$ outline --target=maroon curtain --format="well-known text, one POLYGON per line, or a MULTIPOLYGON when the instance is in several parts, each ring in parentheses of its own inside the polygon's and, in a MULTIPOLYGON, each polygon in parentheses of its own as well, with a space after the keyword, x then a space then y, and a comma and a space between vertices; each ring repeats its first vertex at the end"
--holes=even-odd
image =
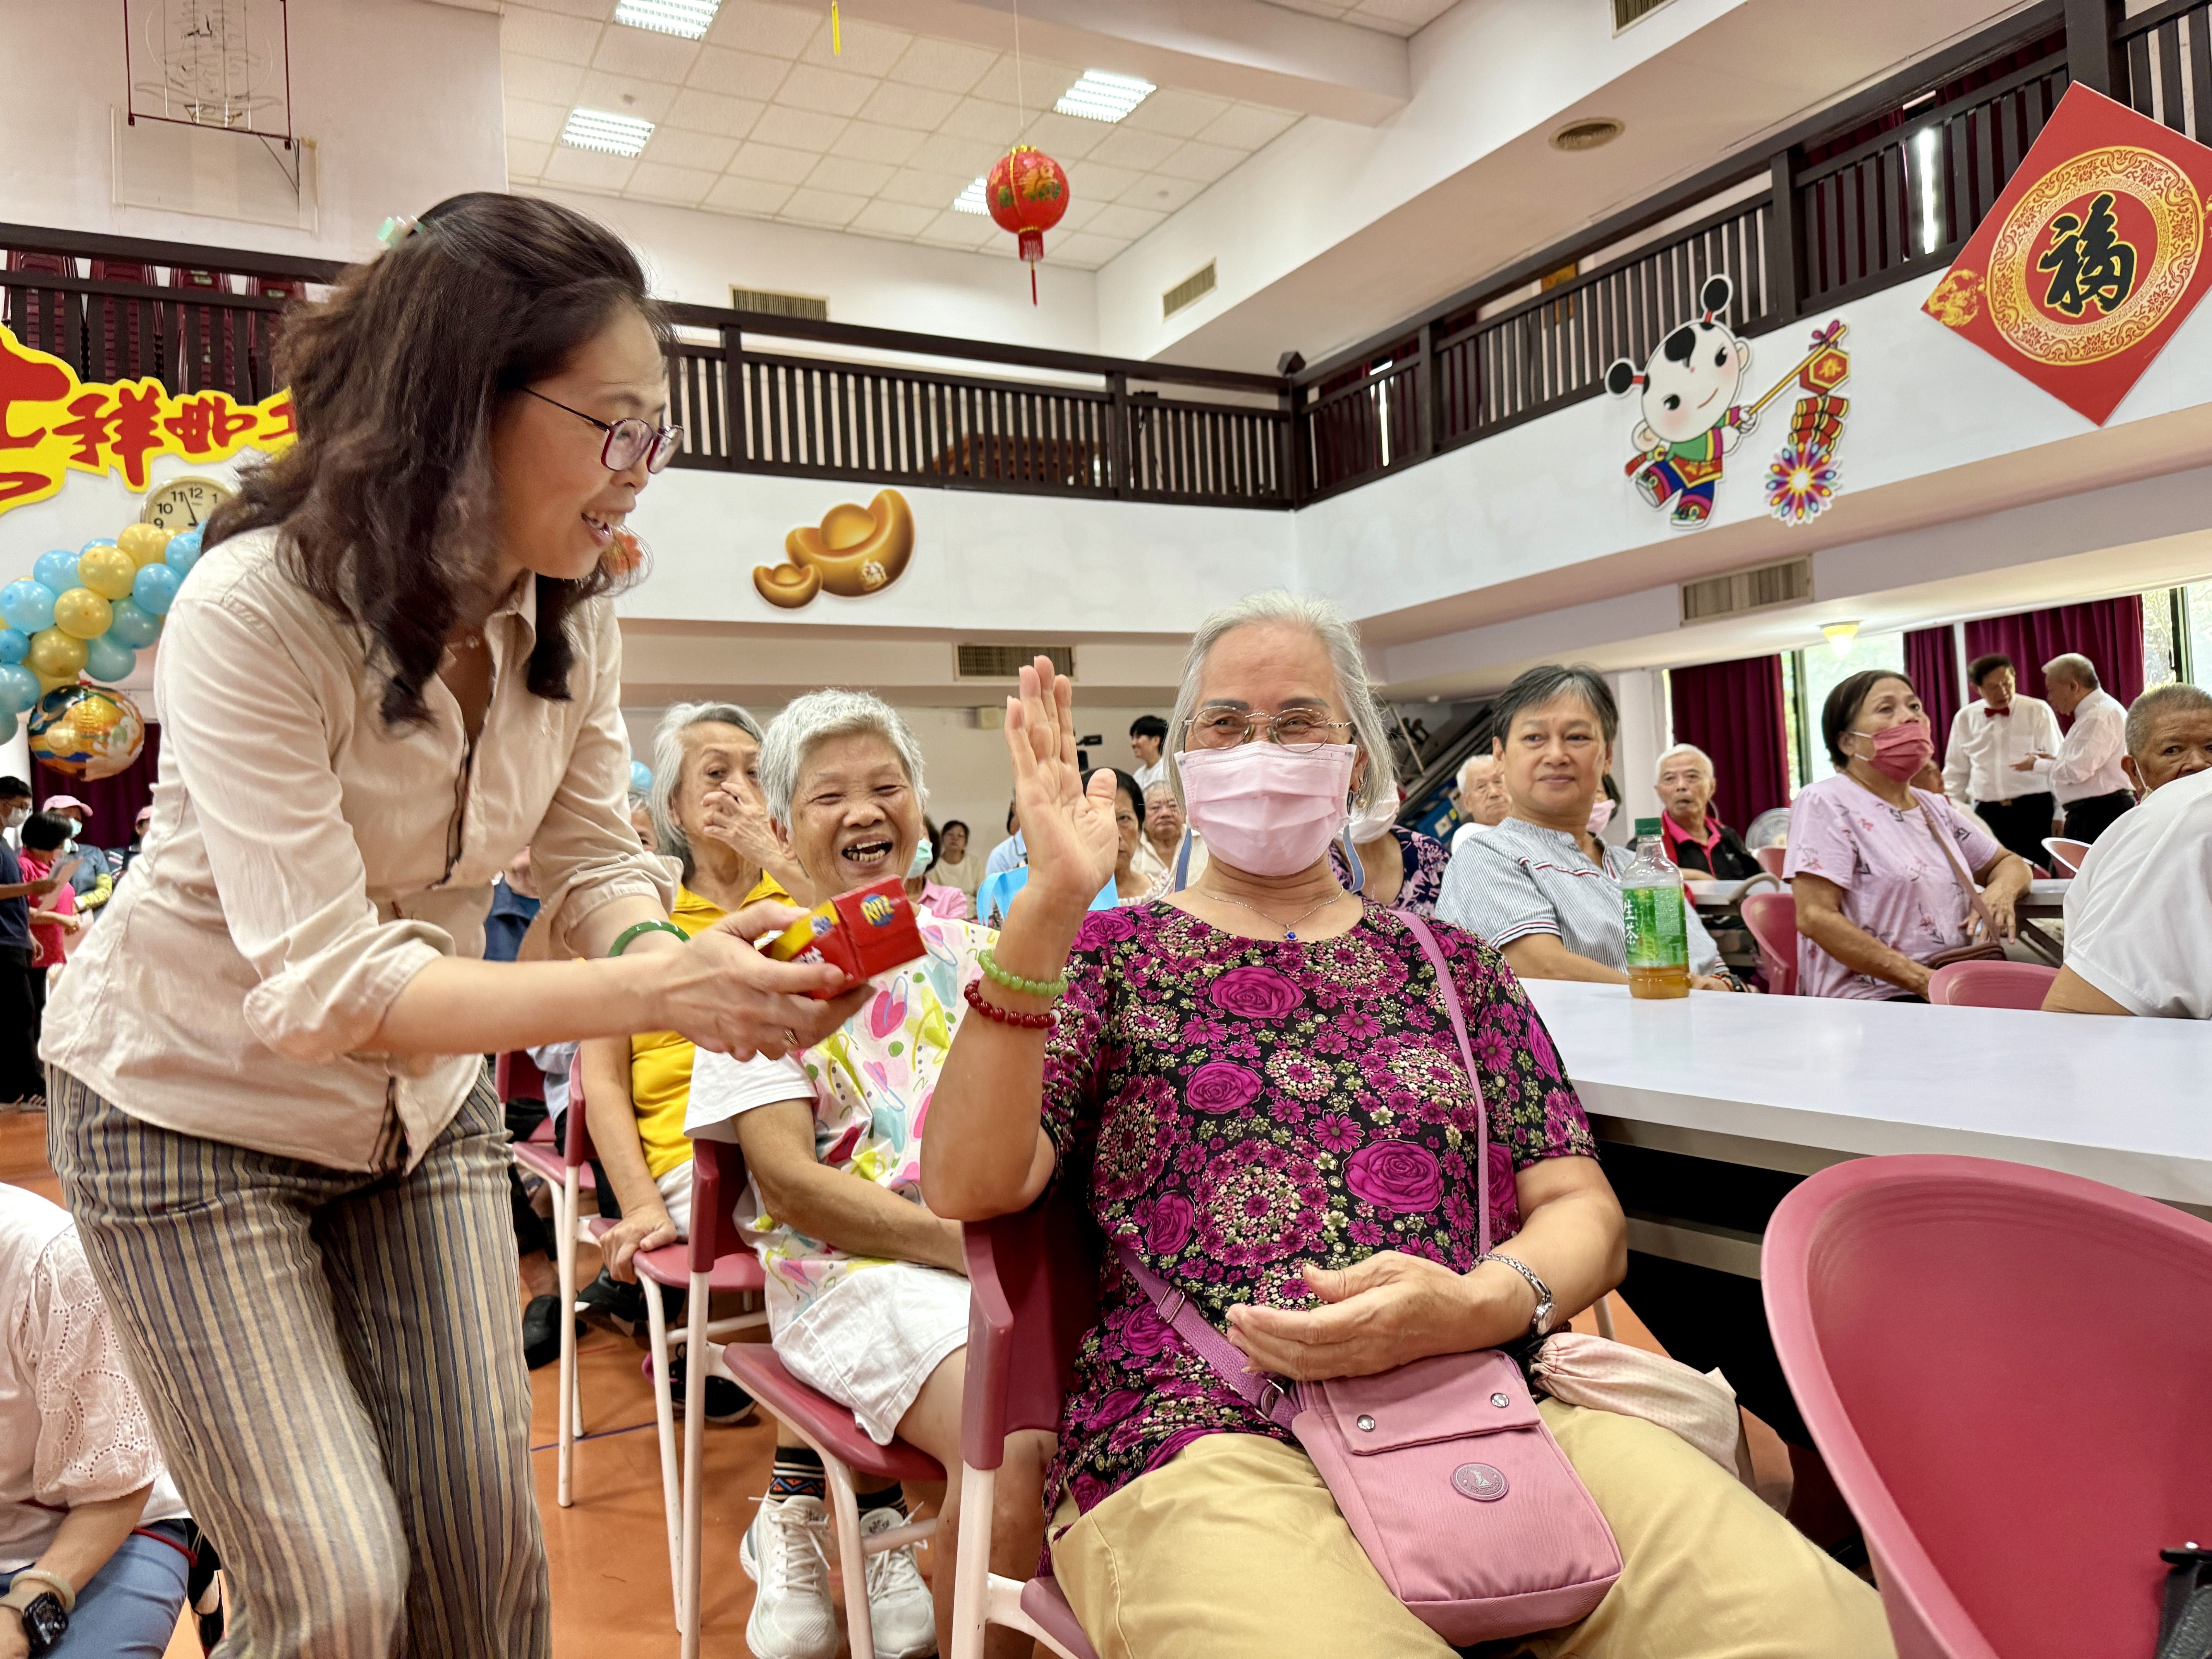
POLYGON ((73 796, 85 803, 88 811, 82 838, 88 844, 111 850, 126 847, 132 838, 137 813, 149 803, 159 766, 160 724, 149 720, 142 755, 118 775, 97 780, 74 779, 34 761, 32 780, 33 793, 41 807, 47 798, 56 794, 73 796))
POLYGON ((1952 627, 1946 626, 1909 631, 1905 635, 1905 667, 1929 718, 1938 747, 1939 760, 1953 720, 1964 701, 1952 627))
POLYGON ((1970 660, 1987 653, 2002 653, 2012 658, 2021 690, 2039 698, 2046 696, 2042 665, 2069 651, 2086 656, 2095 666, 2105 690, 2126 707, 2143 690, 2144 632, 2141 595, 2131 596, 1967 622, 1965 628, 1966 653, 1970 660))
POLYGON ((1674 740, 1694 744, 1712 757, 1717 778, 1713 811, 1724 822, 1741 830, 1764 811, 1789 804, 1789 766, 1783 665, 1778 655, 1674 669, 1669 675, 1674 740))

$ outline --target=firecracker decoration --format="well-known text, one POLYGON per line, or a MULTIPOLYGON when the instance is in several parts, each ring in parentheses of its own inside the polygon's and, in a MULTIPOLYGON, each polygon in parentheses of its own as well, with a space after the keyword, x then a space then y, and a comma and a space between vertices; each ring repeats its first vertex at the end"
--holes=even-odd
POLYGON ((1043 233, 1058 224, 1071 202, 1067 174, 1058 161, 1031 146, 1018 144, 994 164, 986 182, 985 198, 990 216, 1001 228, 1018 235, 1018 257, 1030 266, 1033 305, 1037 302, 1036 267, 1044 254, 1043 233))
POLYGON ((1771 514, 1786 525, 1805 525, 1832 504, 1841 477, 1833 455, 1842 434, 1850 400, 1832 394, 1849 376, 1849 356, 1839 343, 1847 325, 1838 319, 1814 331, 1808 356, 1798 364, 1792 378, 1766 394, 1769 400, 1793 382, 1809 394, 1797 399, 1786 441, 1771 463, 1765 483, 1765 505, 1771 514))

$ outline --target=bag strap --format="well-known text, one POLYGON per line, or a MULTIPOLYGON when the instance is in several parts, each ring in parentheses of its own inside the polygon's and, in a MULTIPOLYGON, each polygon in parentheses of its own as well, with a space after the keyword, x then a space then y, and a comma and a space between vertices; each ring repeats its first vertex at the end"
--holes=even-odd
POLYGON ((2212 1651, 2212 1551, 2186 1546, 2160 1553, 2169 1568, 2164 1594, 2157 1659, 2203 1659, 2212 1651))
POLYGON ((1950 838, 1938 825, 1931 796, 1915 789, 1911 793, 1921 801, 1923 821, 1941 848, 1982 926, 1984 941, 2001 944, 2002 936, 1993 916, 1984 902, 1970 873, 1966 871, 1950 838))
POLYGON ((1477 1106, 1477 1146, 1474 1167, 1477 1173, 1479 1228, 1479 1257, 1490 1255, 1492 1241, 1487 1139, 1487 1110, 1455 981, 1440 947, 1427 923, 1410 908, 1394 908, 1390 913, 1408 927, 1431 966, 1475 1097, 1477 1106))

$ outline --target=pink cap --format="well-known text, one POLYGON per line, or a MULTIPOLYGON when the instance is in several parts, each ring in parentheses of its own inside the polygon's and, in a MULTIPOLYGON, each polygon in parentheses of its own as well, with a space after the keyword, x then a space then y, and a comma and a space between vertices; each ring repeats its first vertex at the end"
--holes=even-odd
POLYGON ((87 817, 91 816, 88 806, 78 799, 64 794, 50 795, 45 800, 42 810, 51 811, 74 809, 87 817))

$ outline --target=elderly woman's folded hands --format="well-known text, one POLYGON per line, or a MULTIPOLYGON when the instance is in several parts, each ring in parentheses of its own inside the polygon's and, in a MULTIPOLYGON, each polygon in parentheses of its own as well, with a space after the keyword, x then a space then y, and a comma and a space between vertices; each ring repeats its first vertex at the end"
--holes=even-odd
POLYGON ((1433 1355, 1474 1351, 1511 1340, 1528 1329, 1535 1299, 1527 1282, 1508 1267, 1489 1263, 1464 1276, 1425 1258, 1384 1250, 1339 1272, 1309 1265, 1302 1269, 1304 1280, 1323 1306, 1308 1311, 1241 1304, 1229 1310, 1230 1339, 1251 1360, 1251 1369, 1302 1380, 1366 1376, 1433 1355))

